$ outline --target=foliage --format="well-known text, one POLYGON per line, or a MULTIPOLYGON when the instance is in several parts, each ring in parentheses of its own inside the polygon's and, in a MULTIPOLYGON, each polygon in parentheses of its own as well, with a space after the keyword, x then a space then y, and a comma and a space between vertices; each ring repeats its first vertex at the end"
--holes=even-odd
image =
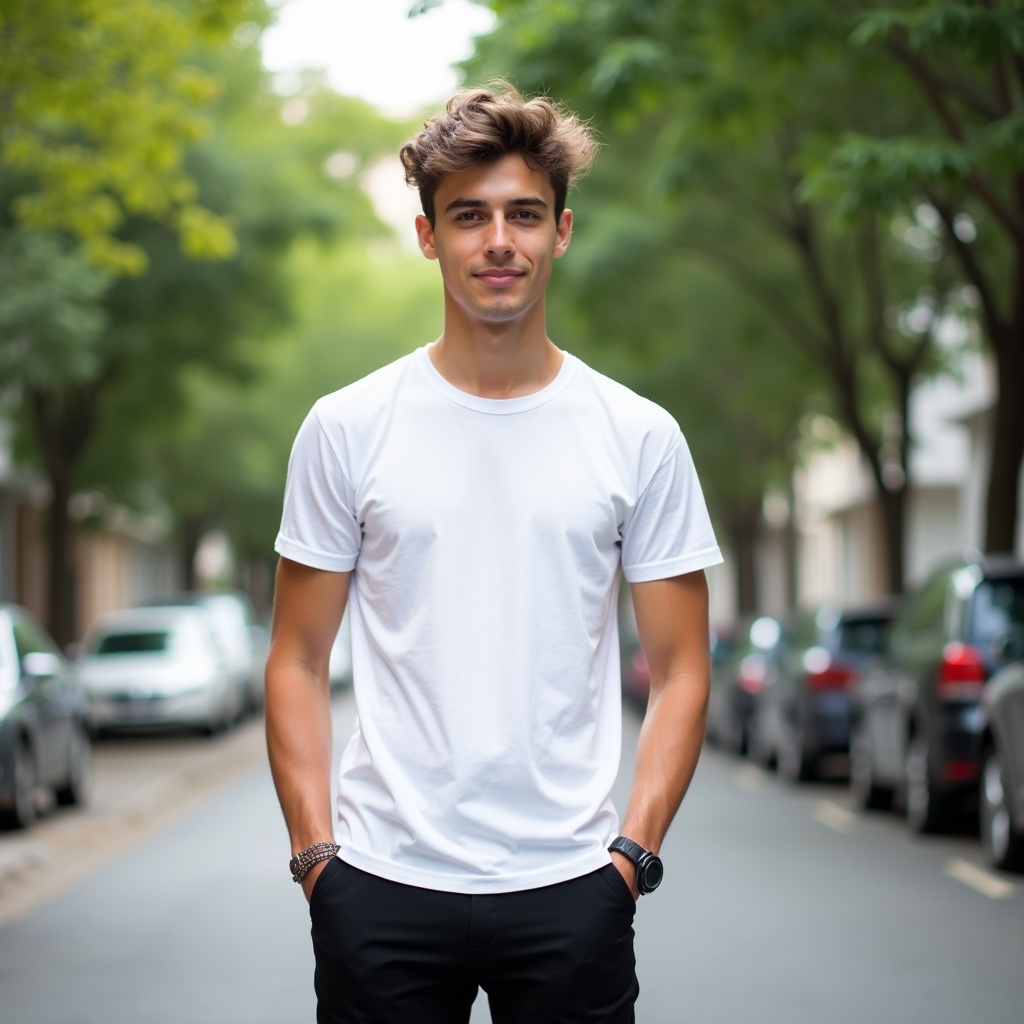
MULTIPOLYGON (((935 135, 937 120, 898 58, 872 40, 904 30, 917 46, 941 45, 971 61, 984 61, 1020 34, 1006 13, 1020 4, 972 5, 910 4, 884 11, 871 4, 824 4, 802 0, 698 0, 684 5, 661 0, 598 0, 584 8, 551 0, 493 0, 500 23, 467 66, 472 78, 508 75, 528 91, 548 91, 593 119, 609 144, 579 203, 605 177, 590 213, 606 240, 574 293, 579 305, 597 310, 591 327, 616 326, 609 343, 627 348, 657 330, 643 304, 632 301, 637 275, 663 276, 685 253, 713 268, 737 289, 732 302, 756 302, 765 321, 764 348, 746 356, 753 378, 766 381, 746 412, 747 429, 762 432, 762 447, 773 450, 780 436, 769 421, 778 414, 795 426, 806 404, 794 390, 771 388, 772 370, 811 364, 829 399, 826 408, 853 434, 874 473, 885 516, 891 588, 902 587, 903 506, 909 468, 908 397, 913 380, 941 368, 943 355, 933 340, 945 314, 965 311, 962 268, 955 267, 942 221, 969 215, 962 196, 947 191, 942 198, 923 188, 925 173, 936 187, 958 174, 965 183, 981 161, 1013 151, 1016 117, 954 144, 935 135), (609 297, 618 296, 622 312, 608 318, 609 297), (952 36, 977 14, 962 42, 952 36), (627 154, 603 172, 616 150, 627 154)), ((743 365, 743 343, 727 320, 703 369, 678 377, 679 390, 698 396, 721 384, 711 364, 743 365)), ((679 323, 678 352, 692 343, 693 300, 679 288, 676 303, 662 301, 659 315, 679 323)), ((712 492, 728 495, 727 480, 741 475, 742 445, 704 475, 712 492)), ((737 428, 736 410, 723 401, 702 427, 728 439, 737 428)), ((951 79, 975 98, 956 65, 943 55, 951 79)), ((822 387, 811 388, 811 403, 821 406, 822 387)), ((765 480, 757 469, 749 477, 753 486, 765 480)))
POLYGON ((183 167, 186 149, 208 133, 209 126, 196 110, 216 95, 216 81, 198 70, 191 61, 198 46, 222 42, 251 5, 247 0, 6 0, 0 8, 0 161, 30 179, 33 186, 18 196, 13 207, 20 225, 39 231, 69 233, 82 241, 91 261, 115 273, 139 273, 145 266, 144 250, 116 237, 127 216, 149 216, 173 227, 191 258, 219 259, 231 254, 236 246, 229 224, 198 201, 196 186, 183 167))

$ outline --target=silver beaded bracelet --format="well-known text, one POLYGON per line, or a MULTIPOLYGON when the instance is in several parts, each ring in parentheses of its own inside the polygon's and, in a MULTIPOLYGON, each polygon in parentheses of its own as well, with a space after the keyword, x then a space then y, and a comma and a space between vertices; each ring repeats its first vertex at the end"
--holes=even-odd
POLYGON ((297 883, 301 882, 315 864, 334 857, 340 851, 340 846, 333 842, 322 841, 314 844, 301 851, 291 858, 289 865, 293 881, 297 883))

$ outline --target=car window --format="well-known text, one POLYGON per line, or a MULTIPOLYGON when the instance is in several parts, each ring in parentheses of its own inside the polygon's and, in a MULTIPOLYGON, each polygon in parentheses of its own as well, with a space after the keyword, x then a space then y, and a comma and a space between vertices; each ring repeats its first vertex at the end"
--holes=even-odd
POLYGON ((1024 629, 1024 578, 1009 578, 1011 579, 983 581, 975 590, 971 608, 968 635, 970 642, 987 654, 992 651, 995 644, 1024 629))
POLYGON ((872 618, 866 617, 851 619, 844 619, 840 626, 839 635, 839 650, 859 654, 875 654, 883 650, 888 631, 889 619, 881 616, 872 618))
POLYGON ((154 653, 166 651, 169 645, 169 633, 165 630, 150 630, 148 631, 132 631, 114 632, 101 635, 98 639, 94 653, 101 656, 137 653, 154 653))

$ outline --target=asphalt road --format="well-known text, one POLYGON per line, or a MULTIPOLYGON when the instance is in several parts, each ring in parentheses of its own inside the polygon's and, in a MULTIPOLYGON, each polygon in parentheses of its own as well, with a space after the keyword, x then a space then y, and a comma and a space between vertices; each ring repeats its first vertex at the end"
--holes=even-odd
MULTIPOLYGON (((659 892, 641 900, 636 923, 641 1024, 876 1024, 1017 1024, 1024 1019, 1024 878, 987 873, 969 836, 913 840, 894 817, 851 815, 841 786, 786 787, 753 767, 707 750, 689 796, 663 850, 668 875, 659 892)), ((0 835, 0 1023, 17 1024, 305 1024, 314 1020, 307 913, 301 895, 286 875, 287 841, 262 753, 259 725, 255 724, 213 743, 181 738, 100 746, 96 800, 89 812, 54 812, 26 837, 0 835)), ((336 700, 336 733, 346 734, 352 717, 351 697, 336 700)), ((638 724, 627 714, 624 765, 630 761, 638 724)), ((479 997, 472 1022, 488 1023, 485 1000, 479 997)), ((623 771, 618 800, 624 801, 629 772, 623 771)))

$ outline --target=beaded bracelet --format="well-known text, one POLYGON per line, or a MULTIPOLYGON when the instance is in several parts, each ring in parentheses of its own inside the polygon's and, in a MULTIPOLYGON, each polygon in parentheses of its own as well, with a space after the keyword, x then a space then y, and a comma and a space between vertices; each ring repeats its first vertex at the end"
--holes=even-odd
POLYGON ((334 857, 340 851, 340 846, 334 842, 320 841, 301 851, 291 858, 289 865, 293 881, 297 883, 301 882, 315 864, 334 857))

